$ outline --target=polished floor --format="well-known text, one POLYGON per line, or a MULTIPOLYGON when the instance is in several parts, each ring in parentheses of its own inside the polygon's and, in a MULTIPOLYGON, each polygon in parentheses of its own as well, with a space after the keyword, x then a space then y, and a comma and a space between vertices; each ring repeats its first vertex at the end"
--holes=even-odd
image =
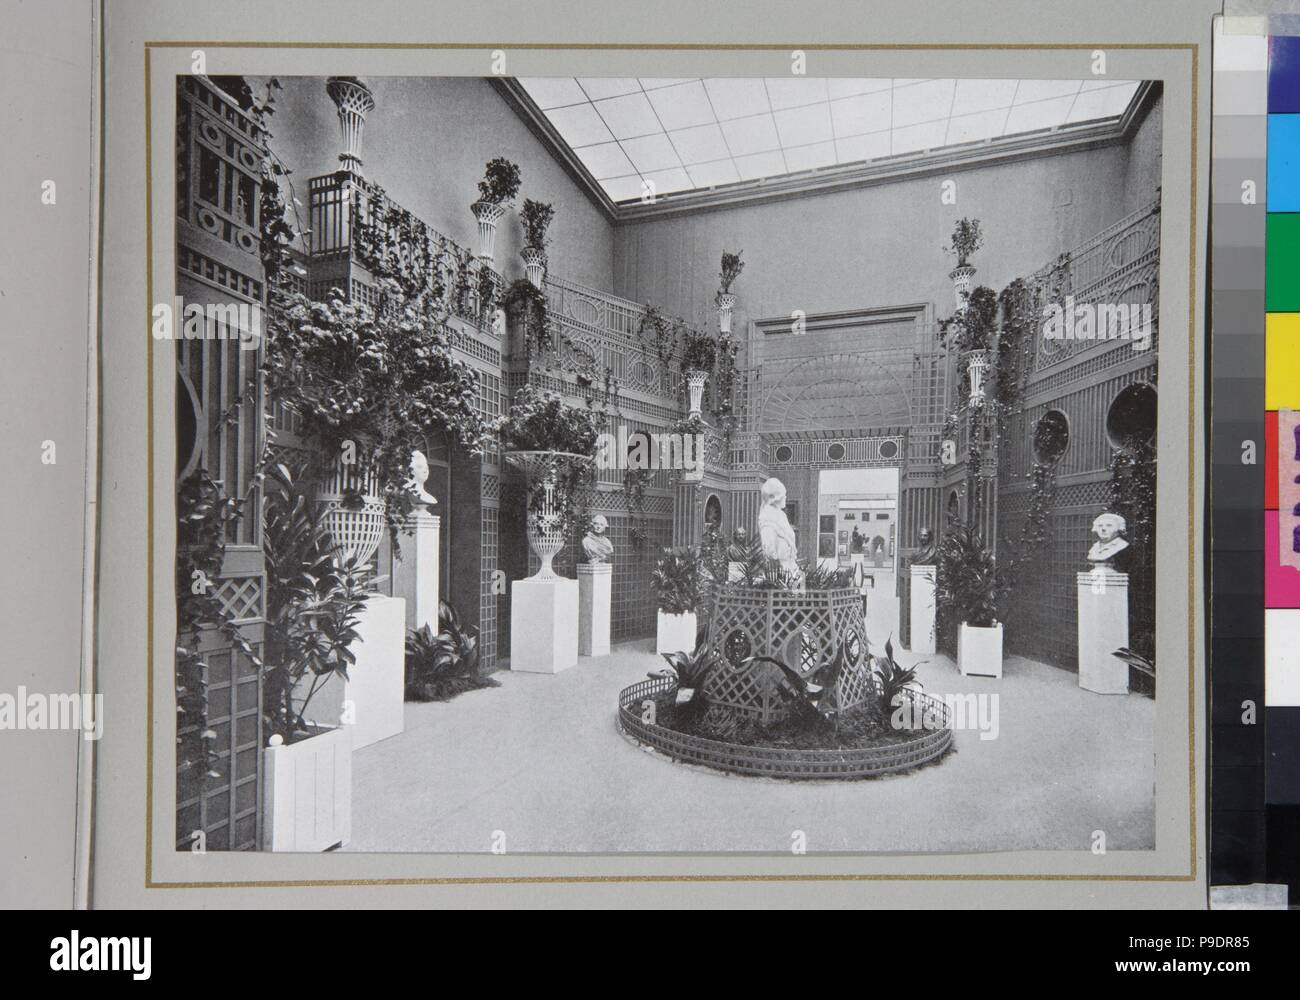
MULTIPOLYGON (((616 647, 610 656, 585 660, 557 676, 498 672, 502 687, 470 692, 449 703, 407 704, 405 732, 355 753, 352 851, 487 852, 496 840, 508 852, 788 852, 794 830, 804 831, 808 851, 928 852, 1045 849, 1087 850, 1104 831, 1107 850, 1150 850, 1155 840, 1153 731, 1155 702, 1137 695, 1103 696, 1081 691, 1074 674, 1014 656, 1006 660, 1003 679, 961 677, 946 656, 923 663, 918 673, 930 694, 997 695, 982 701, 984 733, 973 727, 956 732, 956 751, 939 764, 912 773, 859 782, 793 782, 739 777, 677 763, 631 744, 615 729, 616 694, 661 663, 645 639, 616 647)), ((903 651, 898 658, 907 665, 918 659, 903 651)))

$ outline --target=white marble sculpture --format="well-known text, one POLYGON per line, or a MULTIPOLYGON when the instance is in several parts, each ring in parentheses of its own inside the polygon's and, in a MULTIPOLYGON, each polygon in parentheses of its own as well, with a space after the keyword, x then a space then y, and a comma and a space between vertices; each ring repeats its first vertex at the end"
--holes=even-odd
POLYGON ((602 515, 595 515, 591 520, 590 528, 582 540, 582 546, 588 563, 612 563, 614 548, 612 541, 607 537, 608 524, 607 519, 602 515))
POLYGON ((436 504, 438 500, 425 490, 425 484, 430 474, 430 470, 427 459, 421 451, 415 449, 412 453, 409 469, 410 475, 404 486, 413 496, 416 503, 428 507, 436 504))
POLYGON ((1087 559, 1094 568, 1104 567, 1123 571, 1123 564, 1129 544, 1121 535, 1126 529, 1125 519, 1120 515, 1108 512, 1097 516, 1092 525, 1092 531, 1098 539, 1087 552, 1087 559))
POLYGON ((780 563, 783 569, 797 579, 801 579, 802 575, 797 562, 796 537, 785 512, 786 500, 786 489, 781 481, 775 478, 768 478, 761 487, 762 504, 757 520, 761 546, 765 556, 780 563))

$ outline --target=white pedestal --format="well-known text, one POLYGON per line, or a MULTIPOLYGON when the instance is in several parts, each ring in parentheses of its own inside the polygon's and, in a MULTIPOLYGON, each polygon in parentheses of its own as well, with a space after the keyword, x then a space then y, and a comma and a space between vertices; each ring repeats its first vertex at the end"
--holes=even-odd
POLYGON ((932 564, 910 566, 910 603, 909 607, 910 651, 915 654, 933 655, 936 651, 936 566, 932 564))
POLYGON ((1100 694, 1127 694, 1129 666, 1113 655, 1116 650, 1128 646, 1128 575, 1107 568, 1077 573, 1079 687, 1100 694))
POLYGON ((440 518, 423 510, 411 514, 408 520, 409 533, 403 532, 399 538, 400 553, 395 554, 393 565, 393 583, 394 595, 406 601, 405 627, 409 631, 428 624, 434 632, 438 632, 439 616, 440 518))
MULTIPOLYGON (((324 683, 312 698, 305 716, 309 721, 331 726, 343 724, 350 730, 352 749, 359 749, 402 732, 404 728, 405 638, 406 601, 376 594, 366 601, 356 627, 358 638, 351 648, 357 660, 348 667, 348 680, 344 683, 336 674, 324 683)), ((311 680, 310 675, 301 682, 295 696, 303 697, 311 680)))
POLYGON ((657 617, 656 654, 684 651, 689 653, 694 651, 697 632, 697 617, 695 612, 687 612, 679 614, 669 614, 659 610, 657 617))
POLYGON ((578 650, 579 656, 602 656, 610 653, 610 632, 612 580, 612 565, 608 563, 587 563, 578 565, 577 570, 579 589, 579 619, 578 650))
POLYGON ((578 656, 579 588, 577 580, 562 578, 540 580, 528 579, 512 582, 512 592, 510 670, 553 674, 576 665, 578 656))

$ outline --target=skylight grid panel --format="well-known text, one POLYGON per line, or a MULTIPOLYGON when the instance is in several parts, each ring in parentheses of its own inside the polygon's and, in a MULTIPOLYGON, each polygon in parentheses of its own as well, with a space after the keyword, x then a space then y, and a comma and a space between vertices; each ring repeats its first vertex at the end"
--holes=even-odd
POLYGON ((887 90, 829 102, 835 139, 888 129, 891 123, 891 93, 887 90))
POLYGON ((722 129, 729 148, 734 156, 745 155, 778 149, 781 144, 771 113, 746 118, 726 121, 722 123, 722 129))
POLYGON ((614 138, 621 140, 651 134, 663 130, 646 94, 638 92, 595 102, 594 107, 608 127, 614 138))
POLYGON ((613 141, 614 137, 600 116, 590 103, 553 109, 548 115, 552 123, 567 143, 574 148, 598 144, 613 141))
POLYGON ((683 163, 688 165, 729 158, 730 154, 720 126, 716 123, 698 127, 672 131, 669 136, 683 163))
POLYGON ((714 123, 716 119, 705 88, 701 81, 692 81, 684 84, 649 90, 647 96, 664 129, 671 130, 714 123))
POLYGON ((770 103, 762 80, 749 78, 713 78, 704 80, 704 84, 717 118, 722 121, 770 112, 770 103))

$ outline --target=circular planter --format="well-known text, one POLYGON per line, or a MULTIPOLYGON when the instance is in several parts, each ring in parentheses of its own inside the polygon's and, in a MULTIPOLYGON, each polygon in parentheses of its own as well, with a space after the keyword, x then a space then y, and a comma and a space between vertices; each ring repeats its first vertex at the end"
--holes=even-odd
POLYGON ((478 223, 480 243, 480 257, 490 262, 494 257, 495 238, 498 223, 507 210, 504 205, 492 202, 480 201, 472 204, 471 209, 478 223))
POLYGON ((547 259, 544 251, 540 248, 528 246, 521 250, 520 255, 524 262, 526 278, 536 287, 541 289, 546 267, 547 259))
POLYGON ((336 459, 328 474, 323 478, 316 491, 316 501, 322 525, 332 537, 343 555, 365 564, 372 558, 382 538, 385 527, 386 502, 383 498, 378 476, 373 466, 357 464, 347 465, 336 459), (363 498, 359 507, 352 500, 358 493, 363 498))
POLYGON ((536 489, 542 490, 540 507, 534 510, 530 500, 527 518, 527 536, 530 546, 541 562, 540 570, 528 579, 540 580, 557 578, 552 563, 554 557, 563 547, 565 541, 562 520, 562 502, 558 494, 560 473, 569 464, 587 464, 593 461, 590 457, 573 453, 554 451, 510 451, 505 453, 505 460, 525 474, 530 494, 536 489))
POLYGON ((950 749, 953 738, 950 715, 943 701, 910 689, 905 691, 914 712, 930 713, 942 724, 913 739, 874 747, 831 749, 791 749, 743 745, 686 734, 658 724, 642 721, 643 701, 655 701, 657 710, 664 693, 677 688, 674 681, 666 678, 646 680, 623 689, 619 694, 618 725, 621 732, 641 746, 652 748, 674 759, 737 774, 796 780, 839 779, 863 779, 911 769, 938 759, 950 749))
POLYGON ((722 334, 730 334, 732 325, 732 313, 737 297, 731 293, 720 293, 717 298, 719 313, 719 329, 722 334))

